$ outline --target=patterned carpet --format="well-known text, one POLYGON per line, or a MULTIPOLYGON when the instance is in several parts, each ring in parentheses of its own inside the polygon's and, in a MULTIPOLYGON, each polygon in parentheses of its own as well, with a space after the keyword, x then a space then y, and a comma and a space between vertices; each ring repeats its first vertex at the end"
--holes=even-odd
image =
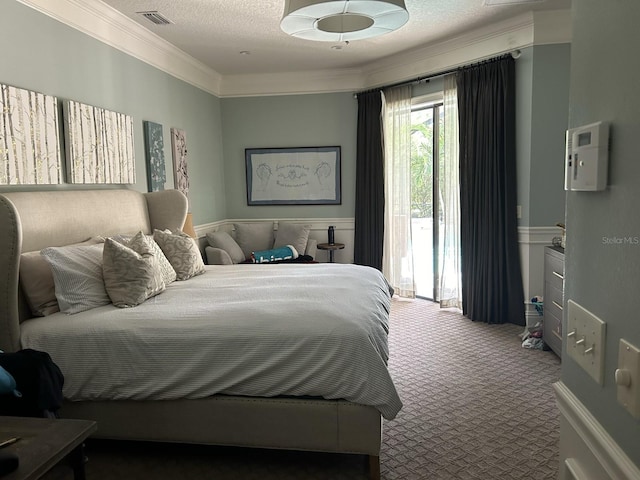
MULTIPOLYGON (((553 353, 522 348, 518 336, 523 328, 512 325, 490 325, 474 323, 453 311, 439 309, 437 305, 423 300, 393 300, 390 340, 390 368, 405 407, 395 420, 385 422, 381 461, 381 475, 384 480, 555 479, 558 473, 559 421, 551 384, 560 378, 560 361, 553 353)), ((171 445, 91 440, 87 444, 87 479, 92 480, 182 479, 341 480, 363 480, 368 478, 365 458, 358 456, 183 445, 171 445)))

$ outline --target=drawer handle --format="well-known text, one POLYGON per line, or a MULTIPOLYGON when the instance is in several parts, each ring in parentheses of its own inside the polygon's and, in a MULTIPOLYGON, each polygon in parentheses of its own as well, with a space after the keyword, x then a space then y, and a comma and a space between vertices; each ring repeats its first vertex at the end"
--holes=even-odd
POLYGON ((555 301, 552 300, 552 302, 555 306, 561 310, 563 310, 563 306, 559 304, 555 301))
POLYGON ((552 271, 553 275, 554 275, 560 279, 564 280, 563 279, 563 275, 555 271, 552 271))

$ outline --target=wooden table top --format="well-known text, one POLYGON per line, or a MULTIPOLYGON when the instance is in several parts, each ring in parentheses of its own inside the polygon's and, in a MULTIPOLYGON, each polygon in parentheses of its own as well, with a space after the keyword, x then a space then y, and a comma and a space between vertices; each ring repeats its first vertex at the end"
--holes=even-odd
POLYGON ((343 249, 346 245, 342 243, 332 243, 334 244, 326 243, 319 243, 316 247, 322 250, 334 250, 343 249))
POLYGON ((0 416, 0 442, 16 437, 20 438, 17 442, 2 448, 2 451, 12 452, 19 456, 19 467, 12 472, 2 477, 2 480, 21 480, 36 479, 43 475, 52 468, 85 440, 92 433, 97 429, 96 422, 85 420, 35 418, 0 416))

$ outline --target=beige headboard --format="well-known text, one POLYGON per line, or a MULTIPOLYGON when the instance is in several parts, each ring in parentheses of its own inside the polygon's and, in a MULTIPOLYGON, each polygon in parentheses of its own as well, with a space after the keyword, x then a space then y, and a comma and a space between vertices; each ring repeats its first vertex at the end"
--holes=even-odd
POLYGON ((150 193, 142 193, 131 190, 74 190, 39 192, 17 192, 0 194, 0 350, 13 351, 20 349, 19 336, 20 320, 30 317, 19 297, 19 261, 21 253, 39 250, 48 246, 60 246, 80 242, 97 235, 106 236, 122 233, 151 232, 155 229, 181 229, 185 221, 188 205, 187 198, 178 190, 168 190, 150 193))

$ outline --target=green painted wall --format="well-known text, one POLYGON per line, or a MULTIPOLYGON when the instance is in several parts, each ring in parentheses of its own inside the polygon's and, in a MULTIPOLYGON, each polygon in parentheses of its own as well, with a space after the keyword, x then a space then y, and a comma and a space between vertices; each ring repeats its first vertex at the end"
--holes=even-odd
POLYGON ((224 143, 224 175, 227 192, 227 218, 352 218, 355 213, 355 173, 356 151, 357 101, 351 93, 278 96, 222 99, 222 119, 224 143), (341 146, 342 205, 293 206, 248 206, 246 194, 245 148, 315 147, 316 146, 341 146))
POLYGON ((533 46, 532 98, 531 125, 531 150, 529 226, 550 226, 563 221, 565 209, 564 170, 565 134, 568 127, 570 68, 570 56, 571 46, 567 44, 533 46))
MULTIPOLYGON (((173 170, 170 131, 170 127, 185 129, 187 137, 189 175, 191 180, 190 201, 196 224, 223 219, 226 212, 224 180, 222 176, 222 136, 219 98, 177 79, 13 0, 4 0, 0 8, 0 43, 8 48, 0 48, 0 83, 7 84, 56 96, 60 101, 75 100, 133 116, 134 125, 137 183, 130 187, 140 191, 147 191, 143 133, 143 120, 150 120, 163 125, 167 179, 166 188, 173 188, 173 170)), ((14 191, 20 189, 44 189, 40 186, 29 187, 1 186, 0 191, 14 191)), ((83 188, 82 186, 64 184, 53 188, 83 188)))
POLYGON ((521 217, 518 222, 520 226, 529 226, 530 221, 531 169, 531 149, 533 94, 533 48, 526 48, 521 50, 521 55, 515 62, 516 72, 516 164, 517 186, 517 204, 521 206, 521 217))
POLYGON ((563 221, 565 208, 564 195, 564 140, 568 122, 568 112, 570 56, 570 44, 555 44, 524 48, 520 57, 516 61, 516 112, 518 204, 522 206, 522 217, 519 221, 519 226, 538 227, 547 227, 563 221))
POLYGON ((598 0, 574 0, 572 6, 573 38, 572 42, 569 127, 575 127, 603 120, 611 122, 610 161, 608 189, 598 192, 568 192, 566 196, 566 214, 567 232, 565 301, 571 298, 606 322, 605 371, 604 386, 597 385, 572 359, 565 356, 562 363, 562 380, 590 411, 633 461, 640 467, 640 420, 635 419, 617 402, 614 375, 617 363, 619 338, 623 338, 640 348, 640 300, 638 293, 640 281, 640 219, 637 209, 640 204, 640 163, 638 159, 638 140, 640 129, 640 96, 638 92, 640 69, 637 52, 640 36, 637 21, 640 17, 640 2, 623 1, 605 2, 598 0), (617 243, 612 238, 631 239, 627 242, 617 243))

